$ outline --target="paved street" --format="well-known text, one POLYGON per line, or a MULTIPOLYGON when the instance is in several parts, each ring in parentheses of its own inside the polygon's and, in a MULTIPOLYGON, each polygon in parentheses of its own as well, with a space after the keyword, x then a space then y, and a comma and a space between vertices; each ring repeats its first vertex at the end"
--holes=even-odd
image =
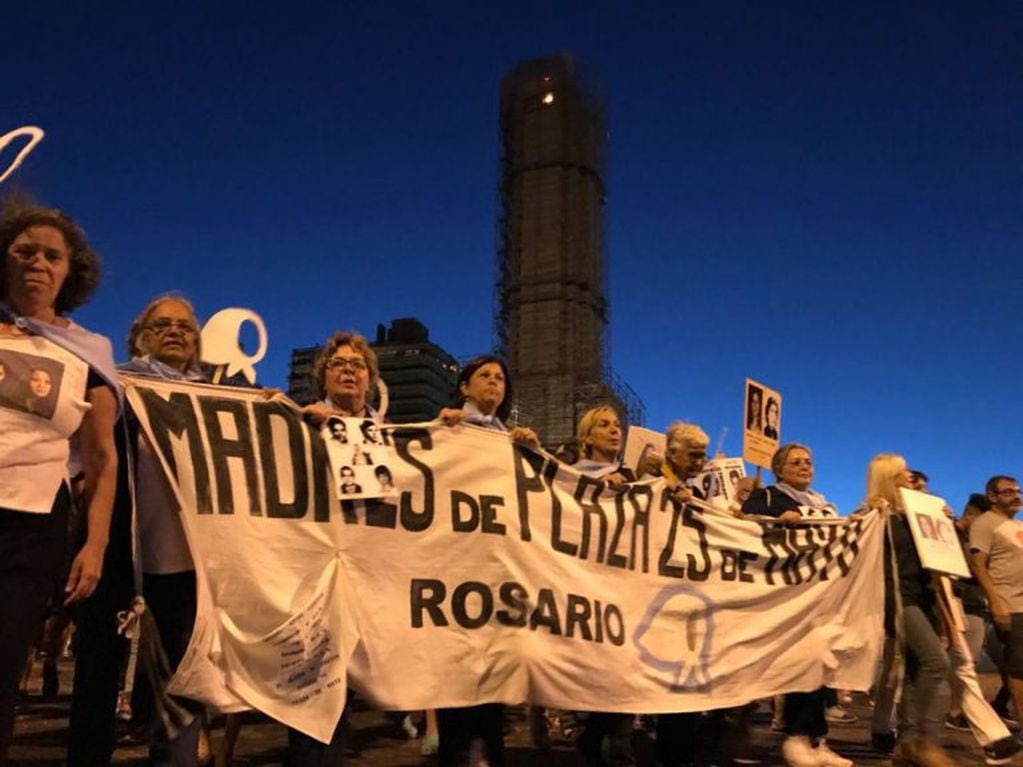
MULTIPOLYGON (((14 767, 58 767, 62 762, 69 698, 65 693, 50 701, 44 701, 38 696, 39 684, 38 671, 19 715, 15 745, 11 755, 14 767)), ((407 740, 398 725, 381 713, 357 705, 353 719, 355 743, 361 752, 349 762, 354 767, 414 767, 436 765, 436 758, 419 756, 420 740, 407 740)), ((571 743, 561 738, 555 738, 550 749, 542 752, 532 746, 523 708, 514 708, 508 714, 508 767, 574 767, 579 764, 571 743)), ((254 715, 247 718, 239 739, 234 766, 253 767, 280 764, 285 744, 285 731, 280 725, 254 715)), ((852 710, 860 719, 855 725, 833 726, 829 741, 837 752, 854 760, 857 765, 890 765, 890 759, 880 757, 869 749, 866 719, 871 715, 866 698, 858 695, 852 710)), ((764 766, 781 765, 777 747, 781 737, 770 730, 766 712, 756 717, 753 731, 754 743, 764 751, 764 766)), ((982 755, 970 735, 948 731, 946 744, 958 764, 967 767, 984 764, 982 755)), ((116 751, 114 762, 119 765, 147 765, 146 751, 143 747, 126 745, 116 751)), ((653 767, 653 744, 649 734, 637 731, 635 741, 641 767, 653 767)), ((70 685, 71 661, 61 663, 62 691, 70 685)), ((214 725, 214 744, 222 738, 222 721, 214 725)), ((994 682, 990 675, 985 675, 984 684, 989 691, 994 682)))

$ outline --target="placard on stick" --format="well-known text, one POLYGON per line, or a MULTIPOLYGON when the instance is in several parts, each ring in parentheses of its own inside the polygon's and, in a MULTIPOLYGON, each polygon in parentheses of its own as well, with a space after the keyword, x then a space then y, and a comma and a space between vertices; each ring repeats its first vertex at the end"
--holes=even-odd
POLYGON ((781 427, 781 412, 782 398, 779 392, 748 378, 746 379, 744 402, 743 459, 752 464, 765 468, 771 468, 771 459, 779 446, 781 427))
POLYGON ((963 554, 952 520, 947 517, 944 511, 946 504, 945 500, 936 496, 906 488, 899 488, 911 532, 923 567, 937 572, 965 578, 971 577, 971 572, 963 554))

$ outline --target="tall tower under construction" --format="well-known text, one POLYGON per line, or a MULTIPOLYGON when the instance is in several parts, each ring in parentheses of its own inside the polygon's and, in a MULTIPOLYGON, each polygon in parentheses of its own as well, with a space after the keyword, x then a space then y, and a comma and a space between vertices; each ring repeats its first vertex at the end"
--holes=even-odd
POLYGON ((606 196, 604 177, 605 131, 602 102, 595 88, 583 77, 569 53, 520 63, 502 81, 500 111, 501 167, 496 331, 513 376, 519 421, 534 427, 548 446, 571 440, 578 417, 597 401, 612 401, 631 424, 643 424, 644 414, 640 399, 610 372, 606 335, 609 312, 604 265, 603 219, 606 196))

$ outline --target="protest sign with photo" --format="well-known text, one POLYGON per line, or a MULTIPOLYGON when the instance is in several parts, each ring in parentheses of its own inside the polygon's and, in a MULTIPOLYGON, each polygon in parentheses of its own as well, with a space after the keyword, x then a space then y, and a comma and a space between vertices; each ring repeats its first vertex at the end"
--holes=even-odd
POLYGON ((744 460, 754 465, 770 469, 771 459, 779 446, 781 429, 781 405, 782 399, 780 393, 748 378, 745 385, 744 406, 743 455, 744 460))
POLYGON ((942 573, 964 578, 970 578, 972 574, 967 563, 957 536, 953 521, 945 513, 946 501, 940 497, 907 488, 899 488, 909 526, 923 567, 942 573))

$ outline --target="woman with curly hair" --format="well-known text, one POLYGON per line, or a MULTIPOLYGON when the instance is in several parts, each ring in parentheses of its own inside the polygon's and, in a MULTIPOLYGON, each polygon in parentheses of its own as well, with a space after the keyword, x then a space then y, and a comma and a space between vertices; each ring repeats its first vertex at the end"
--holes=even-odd
POLYGON ((87 301, 99 282, 99 259, 76 224, 62 212, 26 203, 9 206, 0 219, 0 248, 5 264, 0 276, 0 348, 5 354, 7 376, 22 377, 7 384, 21 392, 0 408, 0 620, 5 628, 0 633, 0 764, 5 763, 13 732, 15 699, 19 677, 32 637, 41 622, 53 581, 61 575, 67 541, 67 522, 71 504, 69 467, 72 437, 77 437, 84 480, 87 529, 85 543, 74 558, 65 589, 66 603, 78 602, 93 593, 100 578, 107 543, 117 464, 113 432, 119 399, 110 341, 73 323, 66 315, 87 301), (27 402, 41 399, 44 387, 51 407, 27 407, 27 402), (32 370, 46 370, 47 382, 37 372, 32 379, 32 370))

